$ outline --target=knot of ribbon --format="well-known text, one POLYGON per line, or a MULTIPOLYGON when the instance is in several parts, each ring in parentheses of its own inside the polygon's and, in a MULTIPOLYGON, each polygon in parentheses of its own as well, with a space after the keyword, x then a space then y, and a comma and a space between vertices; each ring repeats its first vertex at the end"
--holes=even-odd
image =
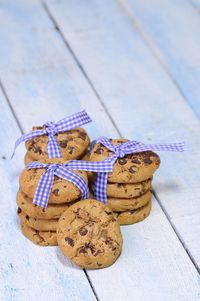
MULTIPOLYGON (((166 151, 179 152, 183 152, 185 148, 185 143, 183 142, 174 143, 154 144, 145 144, 141 142, 135 141, 130 141, 119 144, 115 146, 113 145, 109 139, 105 137, 102 137, 98 139, 100 143, 113 152, 113 156, 112 154, 108 159, 105 159, 110 162, 113 166, 117 159, 120 158, 124 157, 126 155, 138 152, 147 151, 147 150, 152 151, 166 151)), ((97 172, 97 174, 94 191, 94 195, 95 199, 96 199, 106 204, 107 204, 107 193, 106 193, 108 177, 108 172, 100 173, 97 172)))
POLYGON ((66 180, 74 184, 80 189, 83 199, 88 199, 90 195, 88 186, 84 179, 80 176, 74 173, 73 170, 79 170, 90 171, 94 172, 103 173, 112 171, 112 163, 107 159, 100 162, 93 162, 74 160, 68 162, 64 164, 48 164, 37 162, 32 162, 26 166, 27 169, 38 168, 45 168, 45 172, 42 175, 38 183, 34 196, 33 203, 37 205, 45 208, 47 207, 49 198, 54 180, 54 176, 57 176, 66 180))
POLYGON ((68 131, 81 126, 92 121, 84 109, 83 111, 74 114, 65 118, 64 118, 57 122, 48 122, 43 125, 45 128, 40 130, 36 130, 24 135, 17 139, 15 143, 14 151, 12 156, 12 158, 18 145, 22 142, 27 141, 35 137, 43 135, 48 135, 47 153, 48 153, 49 158, 62 158, 62 154, 59 146, 55 137, 55 134, 59 132, 68 131))

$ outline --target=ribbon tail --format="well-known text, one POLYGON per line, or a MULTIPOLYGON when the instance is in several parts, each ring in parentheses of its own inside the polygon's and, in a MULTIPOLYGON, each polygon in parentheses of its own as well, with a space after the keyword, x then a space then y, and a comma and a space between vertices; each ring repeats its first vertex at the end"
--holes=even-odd
POLYGON ((49 169, 50 170, 46 170, 44 174, 41 177, 37 187, 36 190, 33 201, 33 204, 46 208, 48 204, 48 200, 50 195, 54 179, 54 171, 49 169))
POLYGON ((62 158, 62 154, 57 141, 54 136, 55 135, 49 134, 48 142, 47 147, 48 157, 51 158, 62 158))
POLYGON ((29 140, 35 137, 46 134, 46 130, 38 130, 31 132, 27 134, 21 136, 21 137, 17 139, 14 146, 14 150, 12 155, 11 158, 12 159, 15 153, 15 151, 18 146, 21 142, 24 142, 29 140))
POLYGON ((67 131, 81 126, 85 124, 90 123, 92 120, 85 110, 84 110, 80 112, 79 112, 65 118, 64 118, 59 121, 55 123, 56 125, 57 132, 63 131, 67 131))
POLYGON ((105 204, 107 204, 107 187, 108 173, 104 172, 106 173, 97 173, 97 175, 94 190, 94 195, 95 199, 96 199, 104 203, 105 204))

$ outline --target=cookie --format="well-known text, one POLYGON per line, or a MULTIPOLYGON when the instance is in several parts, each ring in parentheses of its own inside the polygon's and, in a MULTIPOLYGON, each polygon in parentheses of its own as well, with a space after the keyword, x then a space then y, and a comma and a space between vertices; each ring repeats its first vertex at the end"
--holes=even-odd
MULTIPOLYGON (((141 152, 130 154, 122 158, 118 158, 113 166, 113 170, 109 173, 108 178, 108 182, 113 183, 136 183, 144 181, 152 177, 153 174, 160 165, 160 160, 159 156, 155 153, 151 151, 144 151, 141 152)), ((114 154, 100 143, 96 143, 93 148, 90 155, 90 161, 101 161, 114 154)), ((121 143, 129 141, 125 139, 112 139, 112 144, 115 145, 121 143)))
MULTIPOLYGON (((86 132, 83 128, 77 128, 72 130, 58 133, 54 136, 57 141, 61 151, 64 160, 78 159, 82 157, 84 155, 88 148, 90 141, 89 137, 86 132)), ((48 159, 47 146, 48 139, 48 135, 42 135, 34 138, 25 142, 25 144, 28 154, 35 160, 41 160, 43 163, 45 159, 48 159)), ((32 130, 44 129, 46 127, 33 127, 32 130)))
POLYGON ((16 201, 19 208, 21 208, 21 210, 29 216, 30 216, 34 218, 49 220, 50 219, 58 219, 61 215, 69 206, 73 204, 73 201, 72 203, 62 204, 48 204, 47 208, 43 208, 32 203, 33 200, 26 196, 23 192, 19 190, 17 194, 16 201))
MULTIPOLYGON (((54 180, 51 191, 48 203, 51 204, 57 204, 70 202, 75 200, 81 197, 81 192, 77 186, 70 182, 64 179, 54 176, 54 180)), ((45 169, 43 168, 39 168, 37 169, 33 168, 31 169, 24 169, 20 176, 19 181, 20 187, 23 192, 30 198, 33 199, 38 183, 42 175, 45 171, 45 169)), ((86 183, 88 183, 87 174, 85 171, 73 171, 80 176, 84 179, 86 183)))
POLYGON ((138 197, 129 199, 115 198, 108 198, 108 204, 109 206, 113 211, 122 212, 130 210, 134 210, 142 207, 148 203, 151 199, 151 191, 149 190, 144 194, 138 197))
MULTIPOLYGON (((125 183, 107 183, 107 196, 111 198, 121 198, 126 199, 138 197, 145 193, 146 192, 151 188, 152 179, 148 179, 148 180, 142 182, 136 183, 127 184, 125 183)), ((94 184, 91 183, 91 186, 94 191, 94 184)))
MULTIPOLYGON (((27 151, 24 158, 24 164, 27 165, 32 162, 34 161, 38 161, 44 163, 65 163, 66 161, 65 159, 61 158, 52 158, 44 159, 43 161, 41 160, 36 160, 33 158, 31 156, 27 151)), ((81 159, 82 160, 83 160, 87 161, 89 158, 89 156, 87 152, 86 152, 81 159)))
POLYGON ((109 266, 115 262, 121 252, 122 246, 122 238, 119 225, 110 208, 102 203, 93 199, 89 199, 78 202, 70 207, 63 213, 58 222, 57 234, 58 244, 65 256, 66 256, 81 267, 89 269, 96 269, 109 266))
POLYGON ((32 241, 32 242, 41 246, 53 246, 57 245, 57 236, 55 231, 49 231, 43 232, 45 231, 39 231, 27 226, 23 223, 21 223, 21 230, 25 237, 32 241))
POLYGON ((18 207, 18 211, 17 212, 20 219, 20 222, 27 226, 32 228, 36 230, 43 231, 56 231, 58 219, 49 219, 49 220, 34 218, 28 215, 21 210, 22 209, 18 207))
POLYGON ((125 225, 134 224, 143 220, 150 214, 151 208, 151 201, 144 206, 135 210, 128 211, 124 212, 114 213, 120 225, 125 225))

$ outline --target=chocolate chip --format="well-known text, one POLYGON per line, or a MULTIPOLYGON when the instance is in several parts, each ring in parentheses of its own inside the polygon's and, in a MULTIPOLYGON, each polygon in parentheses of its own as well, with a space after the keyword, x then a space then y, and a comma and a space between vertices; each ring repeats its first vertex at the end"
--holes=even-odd
POLYGON ((129 169, 129 170, 131 173, 135 173, 137 170, 138 169, 137 166, 132 165, 129 169))
POLYGON ((60 189, 56 189, 51 192, 56 196, 58 196, 59 190, 60 189))
POLYGON ((153 163, 152 162, 152 160, 151 159, 146 157, 145 159, 144 157, 144 163, 149 164, 153 163))
POLYGON ((136 158, 135 158, 131 160, 131 162, 137 164, 141 164, 141 162, 136 158))
POLYGON ((124 158, 120 158, 119 157, 118 162, 120 165, 125 165, 127 162, 128 161, 124 158))
POLYGON ((73 153, 75 148, 73 147, 68 147, 68 151, 70 155, 71 154, 73 153))
POLYGON ((33 149, 34 154, 35 153, 37 153, 41 154, 42 152, 41 148, 40 147, 36 147, 36 145, 33 149))
POLYGON ((107 215, 111 215, 112 213, 105 210, 105 212, 107 215))
POLYGON ((84 253, 82 254, 87 253, 87 248, 85 247, 81 247, 79 251, 80 255, 82 253, 84 253))
POLYGON ((29 220, 29 216, 27 215, 24 217, 28 220, 29 220))
POLYGON ((67 141, 61 141, 60 144, 61 149, 62 148, 66 148, 67 146, 67 141))
POLYGON ((72 239, 69 237, 65 237, 65 241, 72 247, 74 246, 74 242, 73 239, 72 239))
POLYGON ((103 148, 100 147, 96 149, 95 153, 100 154, 104 153, 103 152, 103 148))
POLYGON ((88 232, 88 230, 84 227, 83 227, 79 229, 79 233, 81 236, 85 236, 88 232))
POLYGON ((80 138, 85 141, 87 136, 87 134, 82 132, 80 132, 79 135, 80 138))
POLYGON ((17 212, 17 214, 20 214, 22 212, 21 208, 18 207, 17 212))

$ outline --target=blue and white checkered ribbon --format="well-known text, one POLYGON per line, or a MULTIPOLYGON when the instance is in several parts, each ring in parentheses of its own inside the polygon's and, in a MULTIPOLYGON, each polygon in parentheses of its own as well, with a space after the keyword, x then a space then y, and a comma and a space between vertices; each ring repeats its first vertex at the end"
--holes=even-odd
POLYGON ((41 130, 37 130, 29 133, 22 136, 16 141, 13 154, 12 157, 13 157, 15 150, 20 143, 41 135, 48 135, 48 139, 47 150, 49 158, 62 158, 62 154, 58 144, 54 136, 56 133, 70 130, 81 126, 92 121, 84 109, 83 111, 77 113, 62 119, 60 121, 56 122, 48 122, 44 124, 46 128, 41 130))
MULTIPOLYGON (((114 146, 109 139, 105 137, 100 137, 97 142, 99 142, 114 153, 114 154, 107 159, 106 160, 110 162, 113 166, 117 159, 119 158, 123 158, 125 155, 149 150, 154 151, 167 151, 182 152, 184 151, 185 143, 183 142, 178 143, 160 144, 146 144, 136 141, 130 141, 123 143, 114 146)), ((97 173, 97 174, 94 191, 94 198, 106 204, 107 202, 107 195, 106 191, 108 178, 108 174, 109 173, 106 172, 102 173, 97 173)))
POLYGON ((72 183, 77 186, 81 190, 82 198, 85 199, 89 198, 89 191, 88 186, 84 179, 80 176, 74 173, 73 170, 82 170, 96 172, 108 172, 112 171, 112 164, 110 160, 106 160, 99 162, 92 162, 73 160, 63 164, 46 164, 38 162, 32 162, 26 166, 27 169, 38 168, 45 168, 45 172, 43 174, 40 179, 34 195, 33 203, 39 206, 46 208, 48 204, 48 202, 52 187, 55 175, 68 181, 72 183))

